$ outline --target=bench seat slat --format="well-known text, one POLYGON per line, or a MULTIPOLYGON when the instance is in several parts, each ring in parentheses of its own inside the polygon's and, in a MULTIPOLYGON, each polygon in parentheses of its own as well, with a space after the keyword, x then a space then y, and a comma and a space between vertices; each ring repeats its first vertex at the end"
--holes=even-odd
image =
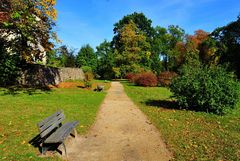
POLYGON ((62 111, 58 111, 56 112, 50 116, 43 120, 36 125, 39 127, 41 127, 55 117, 61 114, 62 113, 64 113, 62 111))
POLYGON ((40 133, 40 135, 42 138, 46 136, 50 133, 56 128, 58 127, 61 122, 62 124, 62 122, 64 119, 64 117, 61 117, 61 118, 52 123, 49 127, 40 133))
POLYGON ((78 121, 73 121, 75 122, 70 122, 66 123, 59 128, 51 135, 43 142, 45 143, 62 143, 72 131, 79 123, 78 121))
MULTIPOLYGON (((60 121, 59 123, 59 120, 64 121, 62 120, 66 118, 65 117, 63 113, 60 113, 60 114, 54 117, 47 122, 43 125, 40 127, 39 126, 39 131, 40 133, 46 130, 50 127, 56 124, 57 124, 57 121, 59 125, 61 123, 60 121)), ((54 127, 52 128, 55 128, 57 126, 59 126, 57 125, 54 127)))

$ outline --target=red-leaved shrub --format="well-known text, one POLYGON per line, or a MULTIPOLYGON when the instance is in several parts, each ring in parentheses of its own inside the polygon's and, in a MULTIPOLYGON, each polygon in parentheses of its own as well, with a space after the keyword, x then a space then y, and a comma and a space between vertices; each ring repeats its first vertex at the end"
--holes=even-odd
POLYGON ((147 87, 153 87, 157 86, 158 83, 156 75, 151 72, 143 72, 145 73, 138 74, 134 77, 134 81, 136 85, 147 87))
POLYGON ((158 77, 158 81, 161 86, 169 86, 171 83, 173 78, 177 76, 178 75, 174 72, 168 71, 164 71, 166 72, 161 72, 159 76, 158 77))
POLYGON ((130 82, 134 82, 134 78, 136 74, 132 73, 128 73, 125 75, 125 79, 126 79, 130 82))

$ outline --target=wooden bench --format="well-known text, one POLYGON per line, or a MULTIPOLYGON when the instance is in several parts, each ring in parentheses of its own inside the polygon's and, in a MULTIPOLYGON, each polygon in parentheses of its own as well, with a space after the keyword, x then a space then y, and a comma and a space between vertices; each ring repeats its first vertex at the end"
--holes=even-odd
POLYGON ((45 155, 48 150, 49 149, 54 146, 62 144, 65 152, 66 157, 67 156, 67 152, 66 147, 64 143, 65 139, 70 135, 76 137, 76 132, 75 128, 79 123, 78 121, 68 122, 64 124, 62 122, 64 121, 65 117, 63 111, 57 111, 57 112, 41 121, 37 125, 39 129, 40 135, 42 141, 41 146, 41 151, 42 155, 45 155))

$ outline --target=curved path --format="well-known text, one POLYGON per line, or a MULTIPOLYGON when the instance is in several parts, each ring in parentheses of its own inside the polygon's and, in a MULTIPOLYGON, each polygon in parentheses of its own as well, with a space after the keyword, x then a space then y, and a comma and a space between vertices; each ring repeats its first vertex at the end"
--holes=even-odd
POLYGON ((146 117, 134 104, 127 96, 124 91, 123 86, 118 82, 113 82, 103 103, 100 108, 95 125, 92 128, 87 136, 83 137, 78 137, 74 142, 68 149, 68 160, 73 161, 165 161, 170 160, 171 156, 160 136, 159 131, 150 123, 146 117))

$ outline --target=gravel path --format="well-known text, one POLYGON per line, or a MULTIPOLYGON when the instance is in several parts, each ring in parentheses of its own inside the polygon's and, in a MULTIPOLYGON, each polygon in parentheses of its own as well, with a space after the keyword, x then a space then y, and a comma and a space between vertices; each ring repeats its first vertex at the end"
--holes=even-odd
POLYGON ((124 91, 123 86, 118 82, 113 82, 103 103, 98 114, 97 119, 95 124, 90 131, 85 137, 81 136, 77 138, 67 147, 68 153, 68 160, 73 161, 165 161, 170 160, 171 156, 170 152, 167 150, 165 145, 161 138, 159 131, 152 125, 146 117, 134 104, 127 96, 124 91))

